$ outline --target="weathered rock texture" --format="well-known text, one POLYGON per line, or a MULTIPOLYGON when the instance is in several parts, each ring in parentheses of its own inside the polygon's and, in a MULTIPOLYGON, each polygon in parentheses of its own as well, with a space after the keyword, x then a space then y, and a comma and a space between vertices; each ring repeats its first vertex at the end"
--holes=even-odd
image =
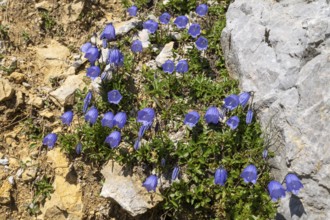
POLYGON ((240 80, 241 89, 247 91, 255 91, 254 109, 258 111, 258 117, 267 135, 270 145, 276 156, 272 160, 274 178, 281 182, 289 171, 295 173, 302 179, 304 187, 296 198, 288 194, 282 202, 278 211, 277 219, 330 219, 330 98, 330 0, 316 0, 312 1, 300 0, 280 0, 276 1, 262 0, 236 0, 231 4, 227 13, 227 25, 223 31, 221 41, 228 68, 231 74, 240 80))
POLYGON ((125 210, 132 216, 137 216, 146 212, 150 209, 156 206, 162 199, 160 195, 154 193, 152 194, 147 192, 147 191, 143 186, 142 188, 142 183, 138 175, 125 173, 125 170, 118 163, 109 161, 105 167, 103 168, 101 172, 105 178, 104 184, 102 188, 101 195, 106 198, 111 198, 114 200, 125 210))

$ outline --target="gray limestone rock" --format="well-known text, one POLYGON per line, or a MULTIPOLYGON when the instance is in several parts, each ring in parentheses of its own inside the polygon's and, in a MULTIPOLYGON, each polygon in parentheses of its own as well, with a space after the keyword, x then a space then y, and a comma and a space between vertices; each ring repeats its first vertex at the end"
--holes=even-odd
POLYGON ((276 156, 271 161, 274 167, 273 172, 274 179, 281 182, 289 172, 296 173, 301 179, 304 186, 298 196, 287 195, 286 199, 281 200, 277 218, 294 219, 330 219, 330 149, 328 145, 330 141, 330 39, 330 2, 326 0, 305 1, 301 0, 283 0, 279 1, 257 0, 236 0, 230 6, 227 13, 227 24, 222 33, 221 41, 227 66, 231 75, 240 80, 240 86, 243 91, 255 91, 254 106, 266 135, 276 156))
POLYGON ((153 198, 151 198, 151 193, 148 193, 146 189, 142 185, 141 180, 137 174, 133 174, 125 169, 115 162, 109 161, 105 167, 103 168, 101 172, 105 178, 105 181, 102 188, 101 196, 115 200, 118 204, 132 216, 136 216, 144 213, 148 210, 156 206, 163 198, 158 194, 153 193, 153 198))

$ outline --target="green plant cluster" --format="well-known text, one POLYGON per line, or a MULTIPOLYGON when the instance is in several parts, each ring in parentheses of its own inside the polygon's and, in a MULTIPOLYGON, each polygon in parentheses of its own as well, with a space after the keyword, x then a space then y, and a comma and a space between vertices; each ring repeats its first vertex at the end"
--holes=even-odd
MULTIPOLYGON (((83 159, 100 165, 109 159, 114 160, 125 166, 142 166, 148 176, 152 171, 169 178, 175 165, 180 166, 180 179, 172 182, 169 188, 158 187, 164 198, 163 207, 164 215, 176 219, 272 219, 275 214, 275 208, 268 195, 266 187, 270 179, 268 162, 261 157, 264 147, 259 124, 255 121, 248 126, 244 122, 246 112, 240 107, 234 112, 242 121, 236 130, 231 130, 223 123, 216 125, 207 125, 202 117, 197 125, 192 130, 183 124, 184 115, 191 110, 196 110, 203 116, 207 108, 211 106, 222 106, 224 98, 231 93, 239 94, 237 81, 230 78, 224 64, 220 43, 221 32, 225 25, 225 12, 228 5, 228 1, 219 1, 209 8, 208 18, 201 21, 204 36, 209 40, 209 46, 207 51, 202 53, 194 47, 185 49, 185 45, 193 45, 194 40, 189 38, 186 30, 182 32, 182 37, 175 41, 163 25, 150 40, 152 45, 161 49, 167 42, 174 41, 174 57, 179 56, 188 59, 189 71, 181 76, 165 73, 160 69, 150 68, 146 63, 156 57, 160 51, 155 51, 152 47, 145 49, 141 55, 135 55, 129 50, 133 35, 137 33, 137 29, 119 39, 119 48, 125 55, 124 66, 115 73, 110 81, 102 81, 100 95, 94 97, 93 103, 101 113, 108 111, 116 112, 125 111, 128 116, 128 121, 122 132, 122 138, 120 146, 112 150, 104 141, 106 137, 113 129, 102 127, 99 120, 92 126, 82 121, 83 115, 78 115, 78 125, 70 128, 71 132, 66 132, 59 136, 60 145, 71 157, 75 157, 75 147, 79 141, 83 144, 82 155, 83 159), (146 132, 140 150, 134 150, 133 145, 138 135, 139 125, 136 121, 137 111, 146 107, 154 107, 157 116, 151 129, 146 132), (257 167, 259 176, 256 185, 245 184, 240 176, 244 167, 249 164, 253 164, 257 167), (214 185, 214 171, 221 166, 228 170, 228 179, 225 186, 214 185), (119 105, 112 105, 108 103, 106 93, 114 89, 119 90, 123 97, 119 105), (165 166, 160 165, 163 158, 166 162, 165 166)), ((154 6, 155 16, 166 10, 174 17, 196 9, 197 1, 172 0, 165 6, 160 4, 154 6)), ((87 90, 77 92, 78 103, 74 108, 74 112, 82 112, 83 101, 87 90)), ((145 1, 138 1, 137 6, 149 6, 145 1)), ((229 112, 228 118, 234 114, 229 112)))

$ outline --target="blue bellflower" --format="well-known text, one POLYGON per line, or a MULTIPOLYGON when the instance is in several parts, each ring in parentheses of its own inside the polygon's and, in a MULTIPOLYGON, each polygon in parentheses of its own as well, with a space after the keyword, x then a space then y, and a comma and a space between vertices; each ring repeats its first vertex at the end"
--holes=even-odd
POLYGON ((236 95, 233 94, 228 96, 224 99, 225 104, 224 102, 224 107, 228 109, 229 110, 234 110, 239 104, 239 97, 236 95))
POLYGON ((199 24, 195 23, 196 24, 193 24, 189 27, 188 34, 194 38, 196 38, 200 35, 201 31, 201 28, 199 24))
POLYGON ((220 112, 219 112, 218 108, 214 107, 209 107, 206 112, 204 118, 205 120, 208 124, 212 123, 213 124, 217 124, 219 121, 220 116, 220 112))
POLYGON ((73 112, 70 110, 62 114, 61 119, 63 124, 68 125, 68 127, 71 123, 73 118, 73 112))
POLYGON ((93 125, 94 124, 96 123, 98 115, 98 111, 96 107, 92 106, 89 111, 85 114, 85 121, 88 122, 93 125))
POLYGON ((131 46, 131 50, 133 53, 137 53, 142 52, 143 48, 142 43, 140 40, 134 40, 131 46))
POLYGON ((227 179, 227 171, 223 168, 218 168, 215 173, 214 182, 214 183, 219 185, 224 186, 227 179))
POLYGON ((102 41, 103 48, 106 48, 107 46, 107 42, 110 41, 115 40, 116 38, 116 34, 114 26, 113 27, 112 23, 108 23, 110 24, 107 24, 105 28, 102 33, 101 32, 100 38, 102 41))
POLYGON ((135 150, 138 150, 140 147, 140 141, 141 140, 137 139, 136 140, 133 147, 134 147, 135 150))
POLYGON ((145 108, 143 109, 139 111, 138 110, 137 122, 139 122, 143 124, 145 126, 151 126, 152 123, 154 119, 155 115, 155 111, 151 108, 145 108))
POLYGON ((118 131, 113 131, 111 134, 106 137, 105 142, 106 143, 108 143, 112 149, 118 147, 121 140, 121 133, 118 131))
POLYGON ((54 133, 50 133, 48 134, 47 134, 44 138, 42 142, 44 146, 45 145, 48 146, 48 149, 52 149, 54 147, 57 140, 57 135, 54 133))
POLYGON ((262 155, 263 159, 266 159, 268 155, 268 151, 266 148, 264 151, 263 149, 262 155))
POLYGON ((250 109, 249 109, 246 116, 246 123, 249 124, 252 122, 253 116, 253 111, 250 109))
POLYGON ((76 146, 75 150, 77 155, 80 155, 82 152, 82 144, 80 141, 76 146))
POLYGON ((86 52, 84 57, 88 59, 91 64, 94 65, 95 61, 98 60, 99 56, 99 51, 97 47, 93 46, 92 46, 86 51, 88 52, 86 52))
POLYGON ((256 184, 257 178, 257 169, 254 165, 250 164, 252 165, 248 165, 243 171, 240 176, 242 177, 245 183, 249 183, 250 182, 254 184, 256 184))
POLYGON ((208 6, 205 4, 199 4, 201 5, 197 6, 196 11, 197 14, 202 17, 206 15, 208 11, 208 6))
POLYGON ((84 53, 86 53, 91 46, 92 48, 92 44, 89 42, 88 42, 84 44, 80 47, 80 50, 84 53))
POLYGON ((109 53, 107 63, 108 63, 115 66, 122 66, 124 62, 124 56, 120 51, 119 49, 115 48, 113 49, 111 49, 109 53))
POLYGON ((150 175, 149 178, 148 176, 142 186, 146 188, 148 192, 152 191, 156 192, 156 188, 158 183, 158 177, 155 175, 150 175))
POLYGON ((85 100, 84 98, 83 113, 86 113, 88 106, 89 105, 92 98, 92 93, 90 90, 86 95, 85 100))
POLYGON ((160 23, 165 24, 165 25, 169 23, 170 21, 171 15, 169 13, 165 12, 161 15, 160 15, 159 19, 160 23))
POLYGON ((198 122, 200 118, 200 116, 198 112, 196 111, 192 111, 190 112, 185 115, 184 124, 190 127, 191 128, 193 128, 198 122))
POLYGON ((249 100, 251 95, 250 94, 249 92, 244 92, 240 94, 239 97, 239 104, 244 108, 246 104, 247 104, 249 100))
POLYGON ((174 20, 174 24, 178 27, 176 28, 182 29, 186 28, 186 24, 187 25, 189 20, 188 19, 186 16, 179 16, 174 20))
POLYGON ((122 96, 118 90, 113 90, 109 92, 108 93, 108 102, 111 103, 116 104, 118 105, 122 98, 122 96))
POLYGON ((176 68, 176 72, 180 73, 184 73, 188 72, 189 67, 188 64, 187 60, 182 60, 178 61, 176 68))
POLYGON ((91 78, 93 80, 99 76, 101 72, 100 68, 98 67, 100 66, 92 66, 88 68, 87 67, 87 72, 86 76, 91 78))
POLYGON ((281 184, 280 182, 276 181, 270 181, 268 185, 268 190, 272 201, 274 201, 274 202, 281 198, 284 198, 285 196, 285 190, 281 184))
POLYGON ((153 34, 157 31, 158 27, 158 23, 151 19, 146 21, 143 24, 143 29, 147 29, 148 32, 152 34, 153 34))
POLYGON ((176 168, 175 166, 172 172, 172 177, 171 178, 173 182, 176 178, 178 178, 179 173, 180 169, 177 165, 176 168))
POLYGON ((127 120, 127 116, 125 112, 120 112, 116 114, 113 119, 114 126, 116 126, 120 129, 122 129, 124 126, 127 120))
POLYGON ((233 130, 234 130, 238 127, 240 119, 239 121, 239 118, 237 116, 233 116, 229 118, 226 122, 227 125, 233 130))
POLYGON ((127 9, 128 14, 133 17, 135 17, 137 15, 138 7, 134 5, 132 6, 131 7, 127 9))
POLYGON ((162 68, 165 73, 169 73, 169 74, 173 73, 175 66, 174 62, 170 60, 167 60, 162 66, 162 68))
POLYGON ((298 194, 300 189, 303 188, 303 185, 298 177, 294 174, 287 174, 286 179, 285 177, 287 191, 290 192, 291 192, 296 195, 298 194))
POLYGON ((203 36, 199 37, 196 41, 195 44, 198 50, 202 51, 207 49, 208 45, 208 40, 204 37, 203 36))
POLYGON ((114 125, 114 114, 112 112, 108 112, 106 113, 105 113, 102 120, 101 121, 102 126, 112 128, 114 125))
POLYGON ((147 125, 142 125, 139 130, 138 135, 138 137, 139 141, 143 136, 145 132, 150 126, 149 125, 145 126, 147 125))

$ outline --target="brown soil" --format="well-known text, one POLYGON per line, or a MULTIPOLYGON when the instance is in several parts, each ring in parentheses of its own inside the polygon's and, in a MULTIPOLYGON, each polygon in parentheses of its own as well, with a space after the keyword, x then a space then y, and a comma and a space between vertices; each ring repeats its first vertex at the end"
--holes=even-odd
MULTIPOLYGON (((125 13, 119 0, 77 0, 73 1, 67 0, 0 0, 0 79, 8 80, 15 94, 6 100, 0 101, 0 158, 9 158, 9 166, 0 165, 0 219, 39 219, 40 211, 31 212, 33 208, 29 207, 33 201, 39 202, 41 208, 44 203, 43 198, 37 197, 35 183, 45 178, 53 183, 57 171, 47 156, 47 150, 42 148, 40 142, 41 135, 51 128, 59 127, 58 118, 64 110, 48 99, 48 90, 57 88, 63 80, 60 76, 53 81, 45 80, 51 72, 62 71, 69 66, 68 62, 74 59, 74 53, 79 54, 79 47, 89 39, 94 32, 101 30, 107 21, 121 20, 125 13), (70 50, 70 56, 54 70, 46 66, 38 57, 38 49, 47 47, 55 40, 70 50), (2 192, 9 176, 14 176, 15 182, 8 191, 2 192), (24 171, 21 177, 17 177, 20 169, 24 171), (6 192, 10 193, 6 199, 6 192), (32 172, 27 174, 27 169, 32 172), (34 136, 39 132, 40 136, 34 136)), ((99 196, 102 185, 102 176, 94 166, 87 165, 78 159, 69 161, 70 175, 73 175, 73 179, 81 185, 83 208, 81 215, 83 219, 111 219, 110 216, 118 216, 118 206, 99 196)), ((123 215, 120 219, 127 219, 123 215)), ((55 216, 52 218, 61 219, 55 216)))

